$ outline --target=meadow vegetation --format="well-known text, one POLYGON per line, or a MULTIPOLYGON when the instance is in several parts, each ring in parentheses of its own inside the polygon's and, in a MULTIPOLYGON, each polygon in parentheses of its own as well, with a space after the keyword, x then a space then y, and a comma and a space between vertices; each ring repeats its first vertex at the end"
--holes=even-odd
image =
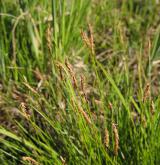
POLYGON ((128 165, 156 165, 160 164, 160 100, 159 94, 160 64, 160 4, 155 0, 53 0, 49 1, 45 0, 0 0, 0 164, 5 165, 18 165, 22 164, 47 165, 100 165, 111 164, 115 165, 119 164, 128 165))

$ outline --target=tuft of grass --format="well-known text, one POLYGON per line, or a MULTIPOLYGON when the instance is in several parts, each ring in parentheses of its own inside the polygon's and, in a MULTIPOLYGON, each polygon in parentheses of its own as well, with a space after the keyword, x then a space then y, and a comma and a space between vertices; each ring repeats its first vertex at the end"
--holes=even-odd
POLYGON ((158 13, 160 6, 155 0, 146 1, 121 0, 76 0, 56 0, 48 1, 44 0, 24 1, 19 0, 12 1, 6 0, 0 2, 0 89, 0 164, 32 164, 41 165, 45 164, 50 165, 54 164, 58 165, 75 164, 79 165, 98 164, 140 164, 145 165, 149 164, 154 165, 160 163, 160 116, 159 107, 160 103, 159 90, 159 17, 158 13))

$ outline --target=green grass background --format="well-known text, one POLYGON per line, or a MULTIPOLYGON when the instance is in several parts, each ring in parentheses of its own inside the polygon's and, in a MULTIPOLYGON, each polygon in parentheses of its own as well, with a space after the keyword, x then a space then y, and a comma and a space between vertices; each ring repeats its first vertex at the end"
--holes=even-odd
POLYGON ((138 165, 156 165, 160 164, 160 116, 159 79, 160 47, 159 24, 160 4, 155 0, 53 0, 49 1, 45 0, 0 0, 0 119, 0 164, 5 165, 18 164, 27 164, 56 165, 60 164, 87 165, 115 164, 138 165), (89 35, 88 23, 92 25, 95 48, 95 53, 91 53, 82 40, 81 31, 89 35), (119 137, 119 147, 117 156, 114 152, 115 143, 114 134, 112 126, 115 122, 119 137), (109 147, 106 147, 104 141, 106 128, 109 133, 109 147), (33 158, 34 162, 24 160, 25 157, 33 158), (71 70, 66 66, 66 60, 70 64, 71 70), (90 119, 91 123, 88 123, 84 114, 90 119), (76 79, 77 87, 74 86, 74 78, 76 79), (146 90, 148 83, 150 88, 146 90))

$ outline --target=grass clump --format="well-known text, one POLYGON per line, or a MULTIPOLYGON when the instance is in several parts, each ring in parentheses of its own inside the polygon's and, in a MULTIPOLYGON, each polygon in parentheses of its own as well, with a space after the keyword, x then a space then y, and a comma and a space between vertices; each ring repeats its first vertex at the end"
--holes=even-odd
POLYGON ((160 102, 159 93, 159 19, 158 12, 160 7, 158 2, 153 0, 149 1, 124 1, 115 0, 113 1, 105 0, 101 1, 93 0, 73 0, 31 1, 27 0, 23 1, 0 1, 0 74, 1 78, 0 83, 0 120, 1 124, 0 129, 0 164, 64 164, 99 164, 159 164, 160 160, 160 147, 159 106, 160 102))

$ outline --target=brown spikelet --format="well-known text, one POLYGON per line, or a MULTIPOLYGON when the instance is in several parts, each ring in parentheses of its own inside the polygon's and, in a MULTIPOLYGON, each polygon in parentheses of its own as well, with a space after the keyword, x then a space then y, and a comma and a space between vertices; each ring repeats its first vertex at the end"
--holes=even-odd
POLYGON ((110 110, 113 110, 113 106, 111 102, 109 102, 108 106, 110 110))
POLYGON ((83 93, 83 95, 86 101, 88 102, 87 96, 85 92, 84 85, 84 76, 81 75, 80 79, 81 78, 80 82, 81 84, 81 89, 83 93))
POLYGON ((50 53, 51 53, 52 49, 52 42, 51 38, 52 34, 51 24, 49 22, 48 25, 46 32, 46 36, 47 46, 50 53))
POLYGON ((30 115, 26 106, 24 102, 23 101, 20 105, 21 111, 23 116, 27 119, 31 118, 30 117, 30 115))
POLYGON ((73 70, 71 66, 67 60, 66 59, 65 64, 70 74, 73 74, 73 70))
POLYGON ((13 88, 12 95, 13 99, 18 100, 20 102, 25 102, 26 98, 27 100, 27 95, 26 95, 21 92, 20 92, 15 88, 13 88))
POLYGON ((26 161, 30 163, 31 164, 36 165, 40 165, 37 161, 30 157, 23 156, 22 159, 24 161, 26 161))
POLYGON ((119 144, 119 138, 118 131, 116 126, 117 125, 113 123, 112 126, 113 131, 114 135, 114 153, 117 157, 118 154, 119 144))
POLYGON ((62 63, 56 61, 55 64, 57 67, 60 75, 60 79, 63 80, 65 79, 63 75, 63 71, 65 71, 65 68, 62 63))
POLYGON ((34 72, 36 79, 39 80, 39 81, 44 79, 44 77, 38 68, 37 68, 32 72, 34 72))
POLYGON ((90 35, 89 42, 90 40, 90 45, 92 53, 93 55, 94 53, 94 43, 93 30, 91 24, 88 24, 90 35))
POLYGON ((89 49, 90 49, 92 54, 95 54, 94 49, 95 45, 94 47, 94 43, 93 30, 91 24, 88 24, 89 32, 89 36, 87 36, 87 35, 82 29, 81 32, 81 36, 83 41, 89 49))
POLYGON ((77 88, 78 84, 77 86, 77 81, 75 75, 73 73, 72 77, 73 83, 74 88, 77 88))
POLYGON ((78 87, 76 78, 73 70, 70 64, 66 61, 65 60, 65 64, 68 70, 70 75, 72 78, 74 88, 77 88, 78 87))
POLYGON ((88 115, 83 109, 82 107, 78 106, 78 109, 79 111, 83 116, 87 123, 91 124, 91 120, 88 115))
POLYGON ((109 132, 107 128, 106 127, 105 132, 104 143, 107 148, 109 148, 109 132))
POLYGON ((81 90, 84 91, 84 78, 81 74, 80 79, 81 77, 81 90))
POLYGON ((147 84, 144 91, 143 102, 145 102, 150 96, 150 84, 148 82, 147 84))
MULTIPOLYGON (((91 124, 91 120, 87 113, 86 113, 80 105, 78 105, 78 110, 82 115, 83 116, 87 123, 91 124)), ((71 98, 71 102, 74 109, 76 109, 76 107, 75 103, 74 98, 71 98)))
POLYGON ((150 107, 150 111, 151 115, 154 115, 155 111, 154 103, 152 99, 150 107))
POLYGON ((88 48, 90 48, 90 41, 87 35, 84 31, 81 30, 81 36, 84 43, 85 43, 88 48))

